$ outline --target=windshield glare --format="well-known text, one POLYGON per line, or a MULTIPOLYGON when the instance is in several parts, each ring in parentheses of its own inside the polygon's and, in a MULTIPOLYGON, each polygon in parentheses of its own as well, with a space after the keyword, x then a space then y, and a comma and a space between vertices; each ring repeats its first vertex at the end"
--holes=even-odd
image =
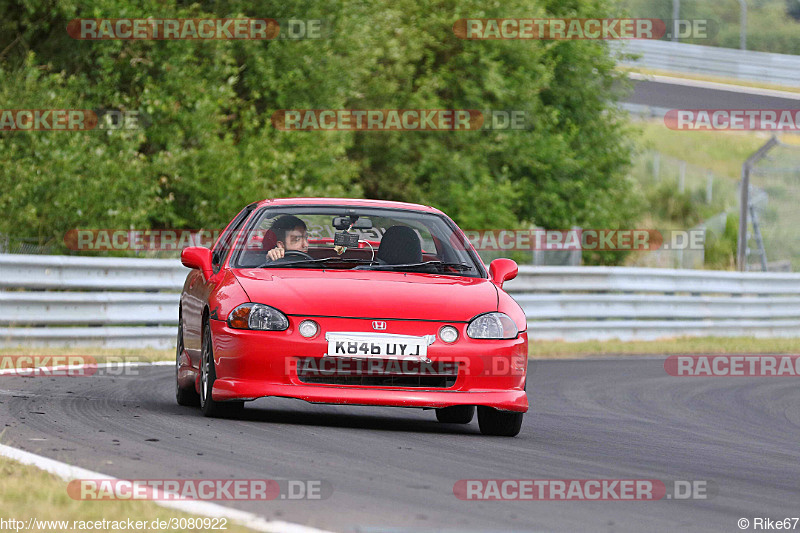
POLYGON ((441 215, 393 209, 309 206, 299 207, 285 206, 262 208, 253 215, 240 238, 231 260, 232 268, 354 269, 363 270, 416 272, 473 277, 486 277, 481 264, 470 250, 466 240, 456 233, 453 223, 441 215), (269 251, 282 248, 282 257, 271 259, 269 251))

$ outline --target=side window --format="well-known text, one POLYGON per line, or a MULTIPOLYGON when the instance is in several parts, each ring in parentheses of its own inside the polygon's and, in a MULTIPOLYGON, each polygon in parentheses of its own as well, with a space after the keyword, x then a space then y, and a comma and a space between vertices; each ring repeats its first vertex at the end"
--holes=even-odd
POLYGON ((420 238, 422 248, 425 253, 432 254, 436 254, 437 249, 434 242, 433 237, 429 229, 425 225, 421 224, 417 224, 415 228, 417 233, 420 238))
POLYGON ((214 273, 218 273, 228 254, 236 239, 237 232, 241 228, 251 212, 252 212, 256 204, 251 204, 241 211, 234 219, 228 228, 220 236, 212 251, 212 268, 214 273))

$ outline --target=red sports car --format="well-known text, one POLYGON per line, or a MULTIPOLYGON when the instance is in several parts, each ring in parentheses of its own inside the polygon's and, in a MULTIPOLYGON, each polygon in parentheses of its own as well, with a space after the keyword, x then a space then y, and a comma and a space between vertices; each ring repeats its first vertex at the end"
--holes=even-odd
POLYGON ((229 224, 212 248, 193 247, 182 250, 182 264, 193 269, 187 276, 180 299, 176 365, 176 398, 180 405, 199 405, 206 416, 232 416, 241 410, 245 401, 272 396, 295 398, 317 403, 434 408, 439 422, 464 424, 472 421, 477 406, 479 428, 483 434, 517 436, 529 404, 525 389, 528 346, 525 314, 501 286, 517 274, 517 264, 508 259, 495 259, 487 269, 462 231, 442 211, 422 205, 384 201, 319 198, 270 199, 246 206, 229 224))

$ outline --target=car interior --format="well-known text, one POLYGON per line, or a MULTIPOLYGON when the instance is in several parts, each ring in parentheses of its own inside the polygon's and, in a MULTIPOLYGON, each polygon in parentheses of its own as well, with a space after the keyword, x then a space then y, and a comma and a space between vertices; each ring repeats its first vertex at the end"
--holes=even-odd
MULTIPOLYGON (((360 259, 367 260, 374 259, 378 264, 393 265, 424 262, 440 260, 439 254, 423 252, 419 237, 413 228, 408 226, 396 225, 388 228, 380 241, 373 241, 361 240, 357 248, 348 248, 342 257, 348 259, 360 259)), ((238 261, 240 267, 251 268, 261 265, 266 262, 266 253, 277 246, 277 236, 270 230, 266 230, 259 246, 255 246, 257 241, 250 240, 238 261)), ((333 239, 327 238, 310 238, 308 254, 315 259, 319 259, 338 256, 333 246, 333 239)))

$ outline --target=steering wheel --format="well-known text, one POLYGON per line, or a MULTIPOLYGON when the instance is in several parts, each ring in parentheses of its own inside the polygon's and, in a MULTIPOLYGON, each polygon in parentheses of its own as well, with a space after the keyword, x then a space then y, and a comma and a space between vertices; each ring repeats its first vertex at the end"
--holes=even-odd
POLYGON ((304 259, 315 260, 312 256, 304 252, 296 250, 286 250, 282 259, 285 259, 294 256, 304 259))
POLYGON ((284 252, 284 256, 273 261, 268 258, 266 262, 263 263, 255 268, 261 268, 283 262, 288 259, 290 259, 294 256, 296 258, 311 260, 313 261, 315 259, 307 253, 295 250, 288 250, 284 252))

